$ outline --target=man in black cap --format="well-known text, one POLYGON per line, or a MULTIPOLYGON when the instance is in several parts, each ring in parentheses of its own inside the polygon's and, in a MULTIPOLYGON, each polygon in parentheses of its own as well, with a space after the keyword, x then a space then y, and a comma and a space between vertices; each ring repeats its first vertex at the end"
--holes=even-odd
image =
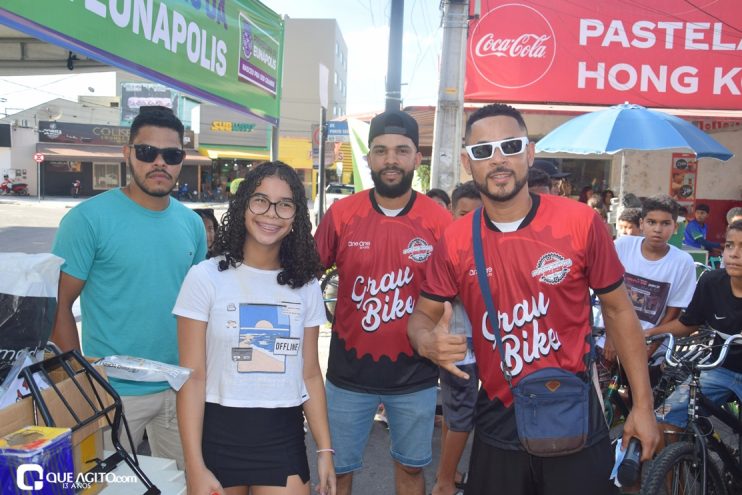
POLYGON ((572 174, 565 172, 561 172, 558 168, 552 161, 544 159, 535 159, 533 163, 532 168, 541 170, 551 177, 551 194, 557 195, 568 196, 571 194, 571 186, 568 181, 564 180, 572 174))
POLYGON ((552 194, 551 189, 551 178, 547 173, 540 169, 532 166, 528 171, 527 181, 529 192, 537 194, 552 194))
POLYGON ((418 150, 418 124, 409 114, 399 111, 388 111, 376 116, 370 124, 368 162, 375 188, 354 194, 333 203, 318 227, 315 237, 322 262, 326 268, 336 264, 339 275, 339 285, 326 378, 329 420, 335 457, 338 495, 350 494, 352 486, 352 473, 362 467, 363 454, 378 405, 384 403, 391 436, 391 453, 394 460, 396 493, 422 495, 425 487, 422 468, 431 461, 438 367, 414 352, 407 336, 407 322, 418 296, 426 266, 436 243, 451 220, 432 199, 411 189, 413 175, 422 158, 418 150))

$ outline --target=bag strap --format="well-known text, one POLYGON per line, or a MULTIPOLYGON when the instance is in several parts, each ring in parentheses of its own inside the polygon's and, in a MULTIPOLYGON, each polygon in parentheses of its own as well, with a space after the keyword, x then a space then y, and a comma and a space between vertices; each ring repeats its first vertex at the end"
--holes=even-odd
POLYGON ((483 250, 481 235, 481 227, 482 207, 480 206, 474 212, 472 223, 473 248, 478 282, 488 313, 489 320, 492 328, 496 343, 497 350, 501 361, 501 369, 509 387, 512 389, 512 375, 509 367, 506 363, 502 349, 503 345, 501 337, 497 313, 487 278, 486 269, 484 261, 483 250))
MULTIPOLYGON (((501 361, 501 369, 508 385, 512 389, 512 376, 511 371, 504 358, 503 345, 500 333, 499 321, 488 281, 485 267, 481 234, 481 228, 482 206, 475 210, 472 221, 472 238, 475 264, 479 286, 483 298, 488 312, 488 316, 493 332, 496 343, 497 350, 501 361)), ((590 339, 590 351, 587 366, 588 383, 591 379, 592 371, 592 366, 594 359, 594 340, 591 332, 589 337, 590 339)))

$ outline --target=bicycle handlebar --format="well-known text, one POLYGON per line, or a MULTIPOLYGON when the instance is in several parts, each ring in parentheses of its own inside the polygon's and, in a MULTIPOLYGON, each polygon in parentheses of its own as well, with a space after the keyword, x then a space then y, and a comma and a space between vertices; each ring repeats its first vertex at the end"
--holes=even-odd
MULTIPOLYGON (((699 354, 697 350, 691 350, 677 360, 674 356, 675 342, 675 336, 669 333, 657 335, 656 337, 669 337, 669 342, 665 356, 665 360, 667 364, 673 367, 678 367, 684 359, 695 359, 699 354)), ((696 365, 697 369, 703 370, 715 368, 722 364, 726 358, 729 348, 736 339, 742 345, 742 334, 735 334, 727 337, 722 346, 718 357, 713 363, 703 363, 703 360, 696 365)))

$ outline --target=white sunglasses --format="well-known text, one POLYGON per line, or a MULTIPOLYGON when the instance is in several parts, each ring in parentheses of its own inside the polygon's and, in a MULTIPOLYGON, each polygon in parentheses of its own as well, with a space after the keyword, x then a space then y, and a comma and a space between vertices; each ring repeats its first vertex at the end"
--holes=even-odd
POLYGON ((498 147, 503 156, 510 156, 522 153, 529 141, 528 137, 522 137, 484 143, 480 143, 468 146, 464 146, 470 158, 475 161, 488 159, 492 157, 498 147))

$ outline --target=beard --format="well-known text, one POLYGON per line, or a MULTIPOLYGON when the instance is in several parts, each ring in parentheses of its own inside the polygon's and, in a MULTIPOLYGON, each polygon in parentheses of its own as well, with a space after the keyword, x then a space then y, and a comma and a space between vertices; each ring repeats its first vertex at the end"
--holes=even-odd
POLYGON ((385 183, 384 182, 381 177, 381 172, 377 172, 371 171, 371 177, 374 184, 375 190, 380 196, 388 198, 397 198, 402 196, 410 190, 414 176, 414 170, 406 174, 401 168, 395 167, 388 167, 386 170, 392 169, 401 173, 402 177, 399 183, 390 185, 385 183))
MULTIPOLYGON (((483 184, 476 180, 473 181, 476 187, 480 192, 482 194, 493 201, 500 202, 505 202, 514 198, 527 184, 527 176, 525 175, 519 179, 516 175, 515 178, 515 183, 513 189, 508 192, 493 193, 488 188, 487 180, 488 174, 485 178, 483 184)), ((494 173, 507 171, 503 169, 497 169, 489 173, 494 173)))
POLYGON ((145 173, 143 178, 136 171, 132 163, 131 158, 129 158, 128 165, 131 177, 138 187, 141 190, 148 195, 155 197, 164 197, 170 194, 175 179, 170 173, 165 170, 160 171, 163 173, 168 174, 173 182, 167 190, 153 189, 147 186, 145 181, 147 173, 145 173))

